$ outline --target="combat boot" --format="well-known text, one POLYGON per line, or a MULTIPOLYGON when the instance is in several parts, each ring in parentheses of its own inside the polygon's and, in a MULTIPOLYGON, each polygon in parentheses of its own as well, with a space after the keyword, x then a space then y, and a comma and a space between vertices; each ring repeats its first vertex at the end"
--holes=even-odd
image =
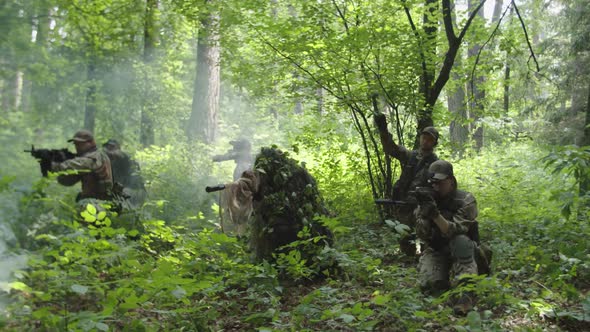
POLYGON ((459 297, 455 302, 453 306, 453 310, 456 315, 464 316, 471 311, 476 304, 477 300, 475 295, 471 293, 467 292, 459 296, 459 297))

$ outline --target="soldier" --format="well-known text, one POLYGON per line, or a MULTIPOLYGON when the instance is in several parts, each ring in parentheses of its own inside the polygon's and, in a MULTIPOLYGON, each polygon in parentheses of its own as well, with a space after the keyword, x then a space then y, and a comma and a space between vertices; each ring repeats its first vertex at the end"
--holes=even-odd
MULTIPOLYGON (((393 187, 393 200, 406 201, 412 201, 408 197, 410 193, 415 191, 417 187, 428 186, 428 167, 435 161, 439 159, 434 152, 434 147, 438 144, 439 134, 437 130, 433 127, 427 127, 422 130, 420 136, 420 149, 412 151, 394 142, 391 133, 388 132, 386 119, 383 113, 375 116, 374 120, 376 125, 379 130, 383 149, 385 153, 399 160, 401 167, 401 175, 393 187)), ((395 205, 393 209, 394 216, 402 223, 408 226, 413 231, 416 222, 413 212, 416 206, 409 204, 395 205)), ((416 253, 415 239, 413 233, 400 238, 400 250, 408 256, 414 256, 416 253)))
MULTIPOLYGON (((419 261, 418 267, 420 284, 421 289, 426 292, 439 293, 447 289, 451 286, 456 286, 462 277, 468 274, 489 273, 489 264, 490 254, 486 257, 482 255, 479 246, 478 224, 476 218, 478 213, 476 201, 472 194, 457 189, 457 182, 454 176, 452 164, 443 160, 439 160, 432 163, 428 169, 433 190, 432 196, 427 195, 426 199, 418 199, 419 204, 415 211, 416 219, 416 235, 425 242, 425 249, 419 261)), ((453 308, 456 314, 466 314, 475 305, 475 297, 465 293, 455 303, 453 308)), ((460 282, 465 282, 469 279, 463 278, 460 282)))
POLYGON ((140 169, 139 164, 126 153, 121 150, 120 143, 114 139, 110 139, 102 145, 105 151, 111 161, 113 180, 116 186, 121 186, 123 196, 128 198, 130 203, 135 206, 140 205, 145 201, 146 193, 144 182, 139 173, 140 169))
POLYGON ((240 178, 243 172, 252 168, 252 164, 251 145, 249 141, 245 139, 238 139, 240 140, 229 141, 233 148, 226 153, 227 154, 213 156, 212 160, 215 162, 218 162, 230 160, 234 160, 236 164, 233 175, 234 182, 235 181, 240 178))
POLYGON ((110 160, 106 154, 102 151, 97 149, 95 140, 91 132, 87 130, 79 130, 75 134, 68 142, 73 142, 75 145, 77 156, 73 158, 60 163, 52 162, 51 166, 51 170, 55 172, 59 171, 74 170, 78 170, 78 174, 59 175, 57 179, 60 184, 67 186, 71 186, 81 181, 82 190, 76 198, 76 202, 82 205, 89 199, 107 200, 111 199, 111 194, 113 183, 110 160))
POLYGON ((302 245, 297 248, 311 269, 318 273, 332 267, 329 262, 318 261, 317 255, 326 245, 330 245, 332 241, 332 235, 329 229, 315 219, 328 214, 314 179, 307 170, 285 153, 274 148, 261 148, 261 152, 256 158, 254 170, 246 170, 237 181, 217 188, 225 189, 223 203, 229 211, 230 219, 244 232, 247 222, 250 229, 250 242, 253 253, 257 261, 272 260, 278 252, 286 252, 280 248, 298 240, 305 240, 311 237, 322 236, 322 241, 302 245))

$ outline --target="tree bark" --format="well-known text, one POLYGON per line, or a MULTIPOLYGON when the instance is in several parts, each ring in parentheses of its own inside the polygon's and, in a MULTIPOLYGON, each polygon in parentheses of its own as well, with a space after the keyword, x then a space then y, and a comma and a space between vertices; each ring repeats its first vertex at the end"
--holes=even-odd
MULTIPOLYGON (((483 126, 478 122, 483 111, 483 102, 485 98, 485 92, 483 89, 483 85, 485 82, 485 77, 478 75, 471 78, 472 80, 469 85, 469 116, 471 120, 471 126, 472 138, 474 142, 474 147, 478 152, 483 146, 483 126)), ((482 47, 480 44, 473 44, 468 50, 468 58, 476 57, 479 53, 482 47)), ((477 0, 468 0, 468 9, 471 11, 475 9, 477 0)), ((484 18, 483 12, 483 8, 477 11, 477 16, 484 18)))
POLYGON ((144 97, 142 100, 142 108, 140 130, 140 142, 143 147, 147 147, 155 143, 155 138, 153 122, 153 118, 157 102, 157 91, 154 87, 152 66, 155 54, 155 47, 157 40, 155 16, 158 9, 158 0, 147 0, 144 22, 144 67, 144 97))
POLYGON ((426 127, 433 125, 432 114, 432 109, 435 103, 427 98, 432 90, 435 77, 435 68, 433 60, 436 54, 436 42, 438 22, 433 22, 433 17, 436 17, 436 13, 439 9, 438 0, 425 0, 425 5, 429 8, 428 13, 424 13, 423 20, 424 31, 426 38, 426 42, 423 44, 424 48, 422 68, 422 73, 420 79, 420 94, 424 96, 425 104, 423 109, 419 112, 418 119, 418 125, 414 147, 419 148, 419 140, 420 132, 426 127))
MULTIPOLYGON (((37 24, 33 27, 36 31, 35 40, 35 44, 38 50, 38 53, 46 48, 48 43, 48 34, 50 27, 50 21, 49 19, 51 12, 49 5, 44 1, 38 1, 35 6, 36 8, 35 13, 37 24)), ((38 80, 34 80, 31 84, 30 99, 31 97, 31 108, 36 112, 42 112, 46 102, 46 96, 50 93, 50 89, 38 83, 38 80)))
MULTIPOLYGON (((465 144, 468 141, 469 131, 467 124, 467 111, 465 97, 465 85, 462 79, 462 77, 455 72, 451 73, 453 81, 459 82, 454 90, 449 90, 448 103, 449 112, 452 114, 452 118, 449 129, 450 135, 450 142, 451 148, 455 154, 461 156, 463 152, 465 144)), ((453 66, 455 68, 461 67, 462 58, 459 53, 453 66)), ((455 6, 453 5, 452 15, 453 25, 455 28, 457 27, 456 14, 454 10, 455 6)))
POLYGON ((199 30, 197 46, 197 55, 196 59, 197 65, 195 80, 192 109, 187 131, 187 136, 190 142, 194 140, 200 140, 209 144, 215 140, 216 133, 217 117, 219 106, 220 76, 220 50, 218 30, 219 26, 219 16, 214 12, 205 14, 200 21, 201 25, 199 30))

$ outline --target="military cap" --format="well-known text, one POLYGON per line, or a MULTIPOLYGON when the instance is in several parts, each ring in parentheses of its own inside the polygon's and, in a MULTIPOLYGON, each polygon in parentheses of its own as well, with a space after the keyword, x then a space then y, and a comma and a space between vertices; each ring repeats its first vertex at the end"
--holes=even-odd
POLYGON ((114 149, 120 149, 120 143, 115 139, 108 139, 103 145, 103 147, 106 147, 114 149))
POLYGON ((73 138, 69 139, 68 142, 87 142, 95 140, 93 135, 90 131, 83 129, 78 131, 74 134, 73 138))
POLYGON ((451 176, 454 176, 452 164, 447 161, 443 160, 437 160, 431 164, 429 168, 430 180, 434 182, 446 179, 451 176))
POLYGON ((439 137, 439 133, 438 132, 434 127, 430 126, 429 127, 425 127, 421 132, 421 134, 428 134, 434 137, 435 141, 438 141, 439 137))

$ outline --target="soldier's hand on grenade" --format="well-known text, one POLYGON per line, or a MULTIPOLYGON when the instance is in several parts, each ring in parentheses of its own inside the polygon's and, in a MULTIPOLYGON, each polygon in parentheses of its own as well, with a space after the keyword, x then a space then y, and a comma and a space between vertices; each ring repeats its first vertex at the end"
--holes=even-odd
POLYGON ((381 113, 374 115, 374 122, 376 127, 382 132, 387 131, 387 123, 385 115, 381 113))

